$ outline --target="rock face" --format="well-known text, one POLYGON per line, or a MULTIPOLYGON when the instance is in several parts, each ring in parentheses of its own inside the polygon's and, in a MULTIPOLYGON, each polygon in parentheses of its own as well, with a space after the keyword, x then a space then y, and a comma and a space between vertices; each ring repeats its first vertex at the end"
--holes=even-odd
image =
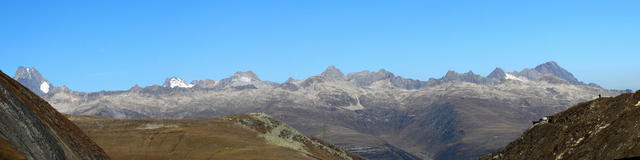
POLYGON ((504 80, 506 76, 506 73, 501 68, 498 68, 494 69, 487 77, 487 78, 494 79, 499 79, 504 80))
POLYGON ((479 84, 489 84, 492 82, 491 79, 475 74, 471 71, 468 72, 463 74, 460 74, 454 71, 448 71, 447 74, 439 81, 450 81, 467 82, 479 84))
MULTIPOLYGON (((336 67, 329 67, 324 73, 301 80, 291 79, 282 84, 277 84, 259 80, 252 72, 240 72, 220 81, 214 88, 172 88, 157 86, 152 86, 124 91, 108 91, 89 93, 55 89, 44 97, 57 109, 64 113, 84 115, 95 115, 119 118, 208 118, 243 113, 263 112, 273 116, 287 123, 306 135, 316 136, 372 159, 473 159, 491 152, 504 146, 518 137, 530 125, 532 120, 561 111, 575 104, 592 99, 598 95, 609 96, 619 95, 619 91, 613 91, 588 85, 570 83, 566 80, 550 74, 531 80, 518 72, 498 72, 490 78, 469 72, 462 74, 451 71, 441 78, 421 81, 402 78, 384 70, 375 72, 367 71, 344 75, 336 67)), ((532 73, 543 74, 533 69, 532 73)))
POLYGON ((22 84, 33 92, 40 96, 45 94, 49 92, 53 87, 53 85, 46 79, 41 75, 39 71, 34 68, 32 68, 20 66, 16 72, 13 78, 22 84))
POLYGON ((333 66, 329 66, 325 71, 321 73, 320 77, 327 79, 336 80, 343 80, 344 78, 344 74, 338 69, 335 66, 331 65, 333 66))
POLYGON ((204 88, 214 88, 217 84, 218 86, 219 82, 214 80, 208 79, 209 78, 202 80, 196 80, 192 81, 191 85, 192 84, 196 85, 195 86, 195 87, 204 88))
POLYGON ((421 81, 412 79, 406 79, 399 76, 395 76, 394 74, 383 69, 381 69, 377 72, 363 71, 362 72, 350 73, 346 76, 346 80, 353 82, 356 86, 369 86, 376 82, 381 81, 388 81, 395 86, 407 89, 417 89, 426 86, 426 82, 421 81))
POLYGON ((83 116, 69 116, 72 120, 82 128, 115 159, 232 159, 297 160, 331 159, 336 160, 359 160, 364 158, 347 151, 342 148, 315 138, 306 136, 284 123, 264 114, 253 113, 247 114, 230 115, 218 118, 194 120, 184 119, 178 120, 156 119, 113 119, 101 117, 83 116))
POLYGON ((567 81, 568 82, 574 84, 580 84, 584 85, 585 84, 577 80, 578 79, 573 76, 574 75, 561 67, 555 62, 551 61, 537 66, 533 69, 524 69, 520 72, 512 72, 512 74, 519 76, 525 77, 530 80, 536 80, 540 78, 542 78, 546 76, 554 76, 567 81))
POLYGON ((388 80, 393 78, 394 77, 393 73, 387 71, 383 69, 382 69, 377 72, 363 71, 362 72, 350 73, 347 76, 347 80, 351 81, 358 86, 368 86, 377 81, 384 80, 388 80))
POLYGON ((573 76, 574 75, 561 67, 555 62, 554 61, 550 61, 550 62, 545 63, 538 66, 534 68, 536 71, 545 75, 549 74, 560 78, 566 80, 571 83, 578 83, 579 81, 573 76))
POLYGON ((640 157, 640 127, 637 126, 640 119, 640 91, 633 93, 626 93, 613 98, 606 97, 597 99, 579 104, 552 116, 547 121, 543 121, 532 126, 517 139, 505 147, 486 156, 480 159, 618 159, 636 157, 640 157))
POLYGON ((270 88, 276 86, 277 86, 277 84, 272 82, 265 81, 261 81, 257 75, 253 72, 251 71, 248 71, 244 72, 236 72, 235 74, 228 78, 223 79, 219 81, 219 84, 214 87, 215 89, 234 88, 270 88))
MULTIPOLYGON (((24 156, 29 159, 108 159, 107 155, 102 151, 103 150, 88 138, 80 129, 58 112, 45 101, 19 83, 0 71, 0 137, 24 156)), ((18 77, 24 77, 21 73, 18 77)))

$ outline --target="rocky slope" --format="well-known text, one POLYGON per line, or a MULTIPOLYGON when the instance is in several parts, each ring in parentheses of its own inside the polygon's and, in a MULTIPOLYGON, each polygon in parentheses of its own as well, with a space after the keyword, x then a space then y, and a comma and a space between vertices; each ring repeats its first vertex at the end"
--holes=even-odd
POLYGON ((102 149, 98 146, 75 125, 52 107, 45 101, 25 87, 0 71, 0 134, 2 155, 19 159, 23 157, 31 159, 109 159, 102 149), (16 150, 21 154, 15 154, 16 150))
POLYGON ((287 125, 265 114, 247 114, 231 115, 217 118, 196 120, 184 119, 177 120, 159 119, 115 119, 87 116, 69 116, 73 121, 84 130, 115 159, 266 159, 281 160, 290 159, 295 160, 314 159, 337 160, 352 160, 365 159, 355 154, 351 153, 335 145, 310 137, 305 136, 287 125))
POLYGON ((142 88, 137 86, 125 91, 108 91, 89 93, 72 91, 64 87, 54 87, 50 93, 43 95, 59 111, 71 114, 104 116, 118 118, 208 118, 240 113, 264 112, 277 118, 298 129, 306 135, 316 136, 371 159, 472 159, 487 154, 517 138, 530 124, 531 120, 558 112, 578 103, 592 99, 600 94, 604 96, 614 96, 620 92, 574 82, 572 76, 554 62, 549 62, 531 69, 525 69, 520 72, 505 72, 498 68, 491 76, 486 77, 470 72, 462 74, 451 71, 441 78, 424 81, 402 78, 385 70, 350 73, 345 76, 340 70, 332 66, 322 73, 302 80, 290 79, 281 84, 262 81, 252 72, 238 72, 231 77, 221 80, 212 88, 194 87, 190 88, 151 86, 142 88))
POLYGON ((640 121, 640 90, 635 93, 627 93, 611 98, 607 97, 603 98, 599 98, 588 102, 581 103, 566 110, 551 116, 550 120, 539 123, 532 126, 519 138, 512 142, 504 148, 479 159, 618 159, 635 157, 640 159, 640 128, 638 125, 640 121))

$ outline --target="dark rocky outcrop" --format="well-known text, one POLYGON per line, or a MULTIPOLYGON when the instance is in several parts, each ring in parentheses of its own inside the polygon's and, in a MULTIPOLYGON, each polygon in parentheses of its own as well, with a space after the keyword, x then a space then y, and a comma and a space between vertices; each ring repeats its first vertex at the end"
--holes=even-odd
POLYGON ((623 94, 613 98, 606 97, 600 98, 587 102, 581 103, 566 110, 552 116, 547 120, 533 125, 516 140, 512 142, 503 149, 494 152, 479 159, 620 159, 640 156, 640 127, 637 126, 640 121, 640 91, 636 92, 623 94))
POLYGON ((75 125, 52 107, 45 101, 25 87, 5 74, 0 71, 0 137, 22 154, 29 159, 55 160, 58 159, 108 159, 108 157, 100 147, 98 146, 75 125))

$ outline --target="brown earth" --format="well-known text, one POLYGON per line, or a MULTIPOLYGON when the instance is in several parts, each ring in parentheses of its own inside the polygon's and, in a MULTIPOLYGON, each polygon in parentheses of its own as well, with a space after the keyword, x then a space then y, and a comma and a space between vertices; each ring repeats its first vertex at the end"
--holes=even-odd
POLYGON ((494 152, 479 159, 619 159, 640 156, 640 90, 635 93, 623 94, 613 98, 600 98, 587 102, 581 103, 557 114, 551 117, 551 120, 536 124, 531 127, 519 138, 511 143, 503 149, 494 152))
POLYGON ((21 153, 14 148, 16 147, 14 147, 5 141, 4 139, 0 138, 0 160, 26 160, 26 157, 21 153))
POLYGON ((297 160, 312 159, 364 159, 358 155, 350 153, 339 147, 314 138, 307 138, 285 124, 263 114, 241 114, 217 118, 196 120, 188 119, 115 119, 99 117, 73 115, 68 117, 80 127, 114 159, 243 159, 280 160, 293 159, 297 160), (277 135, 276 137, 268 135, 277 135))

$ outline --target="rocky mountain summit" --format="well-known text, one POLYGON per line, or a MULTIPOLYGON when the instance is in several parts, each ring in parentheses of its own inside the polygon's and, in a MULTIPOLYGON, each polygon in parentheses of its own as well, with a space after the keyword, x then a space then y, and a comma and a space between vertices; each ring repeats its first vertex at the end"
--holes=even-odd
POLYGON ((272 88, 276 86, 278 86, 278 84, 273 82, 267 81, 262 81, 254 72, 250 71, 245 71, 247 72, 237 72, 231 76, 231 77, 220 80, 220 81, 219 85, 214 87, 216 89, 232 88, 241 89, 247 88, 251 89, 264 88, 272 88))
POLYGON ((48 80, 41 75, 39 71, 34 68, 19 66, 13 78, 38 95, 42 95, 46 94, 50 91, 53 86, 48 80))
POLYGON ((167 78, 162 86, 168 88, 177 88, 175 87, 182 88, 191 88, 195 86, 196 85, 192 84, 186 83, 186 81, 180 78, 174 77, 169 77, 171 78, 167 78))
POLYGON ((470 72, 462 74, 452 71, 440 78, 434 78, 424 81, 404 78, 382 69, 376 72, 366 71, 344 74, 336 67, 330 66, 321 74, 300 80, 290 79, 280 84, 261 80, 252 72, 238 72, 232 76, 221 80, 213 88, 195 87, 188 88, 175 88, 159 86, 135 87, 125 91, 105 91, 88 93, 56 88, 42 96, 61 112, 78 115, 89 115, 119 118, 209 118, 233 114, 263 112, 283 121, 307 135, 316 136, 370 159, 474 159, 504 146, 515 139, 531 125, 531 121, 566 109, 571 106, 598 96, 615 96, 621 92, 575 82, 554 62, 549 62, 531 69, 525 69, 520 72, 505 72, 498 68, 487 77, 470 72))
POLYGON ((525 72, 525 70, 528 71, 524 76, 530 79, 537 79, 543 76, 548 75, 552 75, 562 79, 566 80, 571 83, 575 84, 580 82, 573 76, 574 75, 561 67, 555 62, 551 61, 540 65, 536 67, 532 70, 526 70, 526 69, 521 72, 520 71, 521 74, 525 72))
POLYGON ((613 98, 605 97, 582 103, 549 117, 545 120, 532 126, 520 137, 503 148, 479 159, 611 159, 640 158, 640 127, 637 126, 640 119, 640 91, 633 93, 626 93, 613 98))
POLYGON ((338 80, 344 80, 344 74, 338 69, 335 66, 331 65, 333 66, 329 66, 325 71, 320 74, 320 78, 321 77, 325 79, 338 80))
MULTIPOLYGON (((2 158, 31 159, 53 160, 62 159, 110 159, 99 146, 98 146, 88 137, 73 123, 67 119, 44 100, 18 82, 1 72, 0 73, 0 147, 2 158)), ((31 82, 41 82, 46 81, 35 69, 21 67, 16 76, 18 79, 27 80, 28 84, 35 84, 31 82), (28 79, 33 77, 33 81, 28 79)))

